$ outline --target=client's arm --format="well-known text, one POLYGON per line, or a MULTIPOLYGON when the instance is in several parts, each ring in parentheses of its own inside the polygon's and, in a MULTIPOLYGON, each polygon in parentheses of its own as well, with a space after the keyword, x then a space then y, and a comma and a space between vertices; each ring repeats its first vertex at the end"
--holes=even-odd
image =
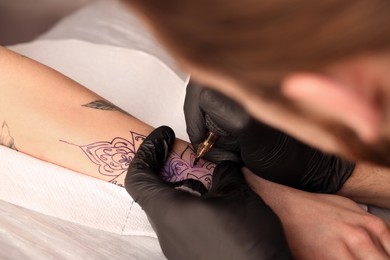
POLYGON ((346 198, 335 195, 309 193, 271 182, 256 176, 248 170, 244 169, 244 174, 248 184, 272 209, 277 214, 281 221, 291 250, 294 256, 299 259, 389 259, 390 255, 390 233, 389 229, 383 221, 377 217, 366 212, 354 202, 346 198))
MULTIPOLYGON (((153 131, 152 127, 129 115, 77 83, 54 70, 30 59, 15 53, 5 48, 0 48, 0 144, 7 146, 40 159, 104 180, 123 186, 124 180, 128 166, 146 135, 153 131)), ((202 160, 197 166, 193 168, 194 153, 187 143, 177 140, 162 172, 164 176, 172 181, 177 181, 189 177, 198 178, 209 188, 213 164, 202 160)))

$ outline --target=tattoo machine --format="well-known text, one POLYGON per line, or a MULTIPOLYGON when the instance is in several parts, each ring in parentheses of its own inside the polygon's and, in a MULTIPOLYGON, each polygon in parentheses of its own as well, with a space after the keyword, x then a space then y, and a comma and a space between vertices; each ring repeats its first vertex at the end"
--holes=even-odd
POLYGON ((206 126, 209 130, 206 138, 203 142, 199 144, 197 151, 195 160, 193 165, 196 165, 201 157, 203 157, 213 146, 220 136, 227 136, 230 134, 229 133, 222 129, 211 119, 209 115, 205 114, 205 122, 206 126))

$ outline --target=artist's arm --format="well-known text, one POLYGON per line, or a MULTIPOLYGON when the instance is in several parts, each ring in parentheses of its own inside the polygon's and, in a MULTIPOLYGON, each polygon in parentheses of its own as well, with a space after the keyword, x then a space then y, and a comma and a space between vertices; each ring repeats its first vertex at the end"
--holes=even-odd
POLYGON ((343 186, 337 193, 338 194, 352 199, 358 202, 373 205, 390 209, 390 169, 369 164, 365 163, 358 163, 349 179, 345 182, 343 186))
POLYGON ((334 193, 340 189, 339 194, 363 203, 390 208, 390 170, 360 163, 356 164, 328 154, 324 154, 319 151, 300 142, 279 131, 254 120, 248 114, 239 104, 217 92, 194 83, 190 82, 187 88, 184 110, 186 118, 188 135, 195 148, 204 139, 207 129, 205 121, 206 115, 231 135, 227 137, 221 137, 206 156, 212 160, 217 161, 227 159, 242 160, 248 168, 262 178, 307 191, 327 193, 334 193), (235 136, 234 140, 230 136, 235 136))
MULTIPOLYGON (((0 48, 0 143, 7 146, 40 159, 119 185, 123 185, 128 166, 143 139, 152 131, 152 127, 125 113, 74 81, 52 69, 4 48, 0 48)), ((194 178, 199 177, 207 187, 210 183, 210 175, 215 165, 202 160, 195 170, 191 168, 194 155, 193 151, 185 142, 178 140, 162 172, 174 181, 185 178, 192 174, 194 178)))

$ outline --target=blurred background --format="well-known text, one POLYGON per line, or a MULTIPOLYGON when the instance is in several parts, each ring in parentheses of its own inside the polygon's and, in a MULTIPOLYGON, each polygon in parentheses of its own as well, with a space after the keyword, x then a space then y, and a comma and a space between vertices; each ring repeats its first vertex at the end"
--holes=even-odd
POLYGON ((95 0, 0 0, 0 45, 8 45, 17 43, 30 41, 40 34, 47 30, 64 16, 84 5, 95 0))

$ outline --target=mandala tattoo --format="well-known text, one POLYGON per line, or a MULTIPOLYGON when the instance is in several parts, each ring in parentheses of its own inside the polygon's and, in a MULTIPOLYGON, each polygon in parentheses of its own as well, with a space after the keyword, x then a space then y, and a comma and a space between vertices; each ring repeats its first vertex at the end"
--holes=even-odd
MULTIPOLYGON (((63 142, 77 146, 81 149, 91 162, 97 165, 99 173, 109 177, 109 182, 120 186, 124 186, 117 180, 121 180, 125 175, 130 164, 136 153, 136 148, 142 143, 146 136, 130 131, 131 137, 130 141, 121 137, 116 137, 110 141, 102 141, 84 145, 77 145, 61 140, 63 142)), ((213 170, 215 166, 214 164, 201 159, 196 166, 192 165, 196 156, 193 150, 189 146, 180 154, 175 152, 171 152, 167 159, 165 164, 161 172, 161 176, 165 181, 173 183, 189 179, 194 179, 202 182, 208 190, 211 186, 211 179, 213 170)))
POLYGON ((127 172, 128 167, 135 155, 136 151, 135 147, 140 145, 146 137, 144 136, 130 131, 131 135, 131 141, 120 137, 116 137, 111 141, 105 141, 95 142, 90 144, 84 145, 79 145, 70 143, 66 141, 60 140, 60 141, 77 146, 81 149, 91 162, 97 165, 99 173, 105 176, 111 177, 109 181, 120 186, 124 186, 121 184, 119 184, 117 180, 124 174, 127 172))
MULTIPOLYGON (((87 156, 89 160, 98 166, 99 173, 113 178, 109 181, 122 187, 123 185, 118 182, 126 174, 128 167, 135 155, 136 151, 135 147, 139 147, 145 138, 145 136, 130 131, 131 136, 131 140, 127 140, 118 136, 111 141, 105 141, 97 142, 86 145, 78 145, 87 156)), ((165 181, 173 183, 182 181, 188 179, 194 179, 202 182, 207 189, 211 188, 212 173, 216 164, 201 159, 196 165, 193 165, 196 155, 192 148, 188 146, 180 155, 173 151, 169 155, 161 172, 161 176, 165 181)), ((110 111, 118 111, 127 115, 131 116, 130 114, 111 103, 105 100, 97 100, 82 106, 94 109, 110 111)))
POLYGON ((171 152, 167 159, 165 164, 161 172, 161 176, 165 181, 173 183, 181 181, 188 179, 194 179, 199 181, 203 183, 208 190, 211 187, 212 173, 215 167, 215 164, 202 159, 200 159, 198 163, 194 166, 194 161, 196 157, 194 150, 190 146, 186 146, 188 147, 180 154, 175 152, 171 152))
POLYGON ((4 121, 1 128, 0 135, 0 145, 2 145, 12 149, 17 150, 15 146, 15 142, 13 137, 11 136, 9 128, 6 122, 7 121, 4 121))

